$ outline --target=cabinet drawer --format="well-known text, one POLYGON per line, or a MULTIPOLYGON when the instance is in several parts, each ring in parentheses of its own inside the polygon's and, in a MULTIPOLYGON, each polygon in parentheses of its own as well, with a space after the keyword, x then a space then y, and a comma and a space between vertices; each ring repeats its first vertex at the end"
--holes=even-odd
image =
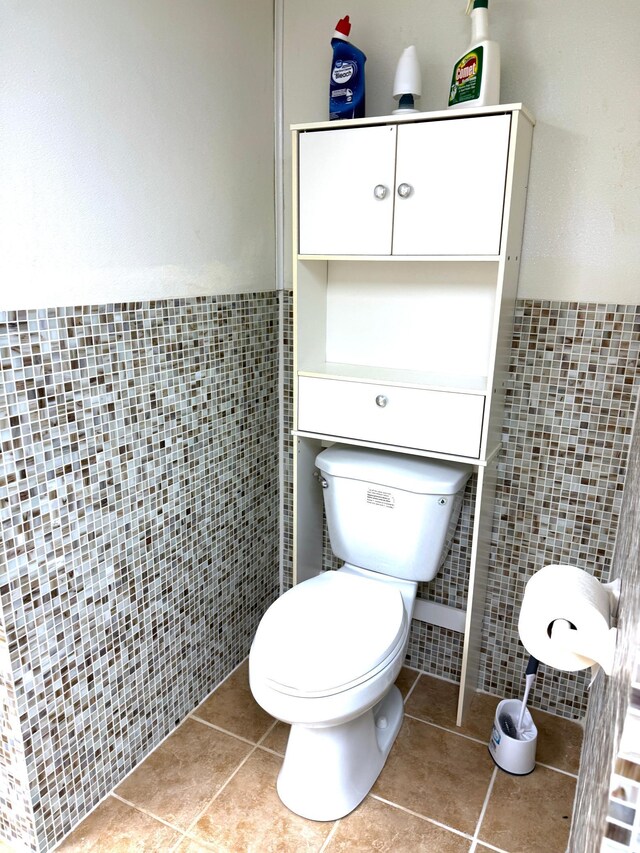
POLYGON ((298 429, 305 431, 475 458, 479 457, 485 396, 310 377, 298 377, 298 429))

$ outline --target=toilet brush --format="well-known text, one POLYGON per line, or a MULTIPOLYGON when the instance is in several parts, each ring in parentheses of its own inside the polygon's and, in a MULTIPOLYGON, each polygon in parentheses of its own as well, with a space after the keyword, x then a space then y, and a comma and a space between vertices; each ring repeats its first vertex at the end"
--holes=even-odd
POLYGON ((539 660, 530 655, 526 670, 526 684, 520 712, 516 728, 516 737, 519 737, 522 730, 522 726, 527 702, 531 687, 535 679, 539 664, 539 660))
POLYGON ((526 687, 522 701, 517 699, 505 699, 500 701, 496 709, 492 731, 488 746, 490 754, 499 768, 513 775, 526 775, 534 771, 537 739, 537 729, 530 714, 526 712, 526 704, 540 662, 531 655, 526 668, 526 687))

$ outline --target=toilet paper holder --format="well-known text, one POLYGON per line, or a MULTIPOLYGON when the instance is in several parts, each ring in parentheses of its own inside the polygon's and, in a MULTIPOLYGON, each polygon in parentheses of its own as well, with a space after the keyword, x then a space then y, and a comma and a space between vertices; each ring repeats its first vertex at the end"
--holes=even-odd
POLYGON ((621 587, 620 579, 604 584, 588 572, 575 566, 554 564, 545 566, 534 574, 526 584, 518 624, 520 639, 528 652, 543 663, 565 672, 574 672, 592 667, 593 678, 601 667, 608 676, 613 670, 617 635, 616 621, 621 587))
MULTIPOLYGON (((557 619, 549 626, 551 639, 566 650, 584 658, 585 667, 599 664, 607 676, 612 674, 617 637, 617 627, 611 627, 606 637, 606 642, 599 641, 594 643, 591 637, 580 634, 567 619, 557 619)), ((610 618, 616 621, 621 589, 621 579, 617 577, 614 581, 601 585, 606 590, 610 604, 610 618)))

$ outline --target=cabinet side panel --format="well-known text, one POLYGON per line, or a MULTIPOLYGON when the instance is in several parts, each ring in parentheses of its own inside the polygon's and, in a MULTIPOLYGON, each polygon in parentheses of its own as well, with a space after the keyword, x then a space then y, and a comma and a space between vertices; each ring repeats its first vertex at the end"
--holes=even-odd
POLYGON ((312 370, 326 361, 326 313, 327 263, 323 261, 306 261, 297 263, 294 281, 294 345, 295 349, 294 368, 296 373, 301 370, 312 370))
POLYGON ((509 365, 515 306, 518 284, 533 128, 527 118, 518 113, 513 116, 512 132, 507 179, 503 232, 504 238, 499 267, 496 300, 496 316, 494 322, 494 339, 491 344, 496 356, 490 357, 490 372, 488 378, 487 410, 485 416, 488 425, 483 438, 482 456, 488 454, 501 441, 506 381, 509 365))
POLYGON ((315 470, 315 458, 322 448, 321 441, 305 438, 296 438, 294 446, 294 484, 293 581, 296 584, 315 576, 322 570, 323 509, 322 490, 318 481, 314 476, 315 470))
POLYGON ((457 724, 462 725, 474 694, 478 688, 484 607, 486 595, 494 503, 497 475, 498 454, 483 468, 479 466, 477 485, 474 528, 473 533, 467 608, 457 724))

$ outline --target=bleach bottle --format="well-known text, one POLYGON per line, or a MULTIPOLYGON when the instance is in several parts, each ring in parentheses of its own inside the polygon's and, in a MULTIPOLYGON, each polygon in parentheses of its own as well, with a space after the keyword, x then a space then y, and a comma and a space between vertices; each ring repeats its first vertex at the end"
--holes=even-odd
POLYGON ((500 97, 500 51, 499 44, 489 39, 488 6, 489 0, 468 0, 466 14, 471 16, 471 41, 466 53, 461 56, 454 66, 449 94, 448 108, 463 108, 498 104, 500 97))
POLYGON ((338 21, 331 43, 333 50, 333 57, 331 69, 330 92, 330 120, 358 118, 365 116, 365 80, 364 67, 366 60, 365 54, 353 45, 348 38, 351 28, 351 24, 348 15, 338 21))

